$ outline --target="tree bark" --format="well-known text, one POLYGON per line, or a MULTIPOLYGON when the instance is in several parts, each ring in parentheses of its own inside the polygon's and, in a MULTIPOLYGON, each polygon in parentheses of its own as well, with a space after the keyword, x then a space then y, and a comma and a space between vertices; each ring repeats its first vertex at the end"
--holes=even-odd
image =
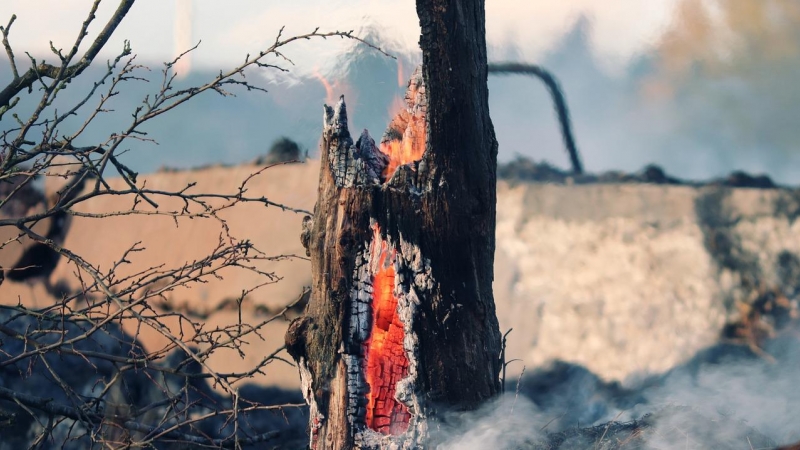
POLYGON ((311 407, 311 449, 386 448, 421 448, 431 444, 430 427, 443 411, 472 409, 499 392, 500 338, 492 291, 495 230, 497 144, 489 114, 483 1, 451 0, 417 0, 417 8, 422 31, 423 66, 411 77, 404 107, 377 145, 365 130, 354 144, 349 132, 344 98, 334 108, 325 105, 319 195, 313 218, 305 220, 302 238, 312 261, 312 295, 304 315, 291 323, 286 337, 288 350, 299 366, 304 393, 311 407))

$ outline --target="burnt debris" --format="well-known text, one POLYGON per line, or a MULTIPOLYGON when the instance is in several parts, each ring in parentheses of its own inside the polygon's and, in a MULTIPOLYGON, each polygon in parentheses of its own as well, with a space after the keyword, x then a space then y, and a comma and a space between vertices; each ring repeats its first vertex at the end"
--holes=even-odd
POLYGON ((511 182, 527 182, 561 184, 610 184, 639 183, 669 185, 677 185, 697 187, 710 186, 765 189, 780 188, 769 176, 762 174, 753 175, 740 171, 734 171, 728 176, 705 181, 694 181, 677 178, 666 173, 664 169, 657 165, 653 164, 648 165, 638 172, 629 173, 621 171, 609 171, 601 173, 586 173, 578 174, 558 168, 545 161, 537 162, 524 156, 518 155, 515 159, 508 162, 498 164, 497 174, 498 178, 511 182))
MULTIPOLYGON (((242 445, 242 449, 277 448, 302 448, 307 442, 306 426, 309 412, 308 407, 254 408, 241 412, 234 423, 227 414, 209 414, 233 408, 234 399, 213 389, 207 378, 199 377, 201 369, 195 359, 181 349, 175 350, 159 360, 124 371, 114 359, 141 359, 146 351, 139 342, 113 322, 94 330, 92 323, 65 319, 58 315, 21 314, 13 307, 0 307, 0 450, 12 450, 31 447, 34 438, 42 433, 50 422, 53 427, 46 440, 37 448, 75 450, 93 448, 93 434, 100 434, 110 439, 131 430, 120 424, 110 425, 112 417, 124 417, 165 434, 152 447, 167 450, 195 448, 181 440, 181 435, 224 436, 218 448, 238 448, 233 437, 238 427, 240 436, 269 436, 266 442, 242 445), (90 337, 63 345, 63 350, 12 360, 30 352, 30 344, 19 336, 34 338, 41 345, 54 345, 64 338, 75 338, 88 332, 92 333, 90 337), (88 406, 84 410, 72 409, 77 396, 88 406), (53 410, 68 411, 62 419, 51 421, 53 410), (184 423, 181 415, 204 418, 184 423)), ((238 404, 272 406, 303 403, 299 392, 247 383, 240 386, 238 404)))

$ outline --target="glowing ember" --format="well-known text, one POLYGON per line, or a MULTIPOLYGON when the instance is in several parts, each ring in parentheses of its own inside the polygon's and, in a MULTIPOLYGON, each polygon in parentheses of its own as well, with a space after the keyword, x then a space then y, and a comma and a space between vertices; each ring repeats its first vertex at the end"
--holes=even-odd
MULTIPOLYGON (((404 332, 403 325, 397 314, 397 299, 394 294, 395 274, 394 263, 395 251, 389 249, 384 241, 377 250, 381 253, 379 267, 373 278, 372 325, 369 339, 365 342, 366 350, 366 380, 371 389, 367 396, 366 421, 367 427, 386 435, 396 435, 405 432, 408 427, 410 415, 406 407, 395 399, 395 391, 398 382, 407 376, 409 363, 403 345, 404 332)), ((381 238, 376 231, 376 240, 381 238)))
POLYGON ((386 143, 381 143, 380 150, 389 157, 389 163, 384 172, 384 178, 389 179, 394 173, 397 167, 417 161, 421 159, 424 152, 424 144, 425 140, 423 131, 421 136, 412 134, 408 137, 406 133, 401 141, 390 141, 386 143))
POLYGON ((380 144, 380 150, 389 157, 389 163, 384 171, 384 179, 389 180, 399 166, 411 163, 420 160, 424 154, 426 142, 426 126, 425 119, 426 105, 425 90, 422 82, 422 78, 418 70, 412 77, 409 83, 405 98, 405 105, 396 99, 390 107, 390 111, 398 109, 400 110, 391 122, 380 144))

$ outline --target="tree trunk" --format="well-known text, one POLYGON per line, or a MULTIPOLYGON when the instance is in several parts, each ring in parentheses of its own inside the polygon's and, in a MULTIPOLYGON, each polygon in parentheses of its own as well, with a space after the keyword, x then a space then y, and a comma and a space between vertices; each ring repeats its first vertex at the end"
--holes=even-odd
POLYGON ((354 144, 349 134, 344 98, 333 108, 325 105, 319 195, 313 218, 306 218, 302 239, 312 260, 312 295, 304 315, 291 324, 287 333, 287 349, 299 365, 304 394, 311 407, 311 448, 316 449, 378 448, 420 448, 429 444, 428 428, 442 411, 472 409, 499 392, 500 336, 492 293, 495 228, 497 144, 489 115, 483 0, 417 0, 417 8, 422 30, 423 65, 410 80, 405 107, 393 120, 378 146, 365 130, 354 144))

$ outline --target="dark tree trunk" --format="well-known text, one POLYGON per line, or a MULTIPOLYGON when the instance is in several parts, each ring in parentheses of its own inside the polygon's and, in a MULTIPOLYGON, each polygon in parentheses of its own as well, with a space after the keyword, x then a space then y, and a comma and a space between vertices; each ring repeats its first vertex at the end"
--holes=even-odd
POLYGON ((312 294, 305 315, 292 323, 287 334, 287 347, 300 368, 304 394, 311 407, 311 447, 317 449, 371 448, 420 448, 428 444, 428 428, 442 411, 472 409, 499 392, 500 338, 492 292, 495 225, 497 144, 489 115, 483 1, 451 0, 417 0, 417 8, 422 30, 423 65, 411 78, 404 108, 393 121, 377 146, 366 130, 354 144, 348 130, 344 98, 333 108, 325 106, 319 197, 313 217, 304 222, 303 241, 312 259, 312 294))

